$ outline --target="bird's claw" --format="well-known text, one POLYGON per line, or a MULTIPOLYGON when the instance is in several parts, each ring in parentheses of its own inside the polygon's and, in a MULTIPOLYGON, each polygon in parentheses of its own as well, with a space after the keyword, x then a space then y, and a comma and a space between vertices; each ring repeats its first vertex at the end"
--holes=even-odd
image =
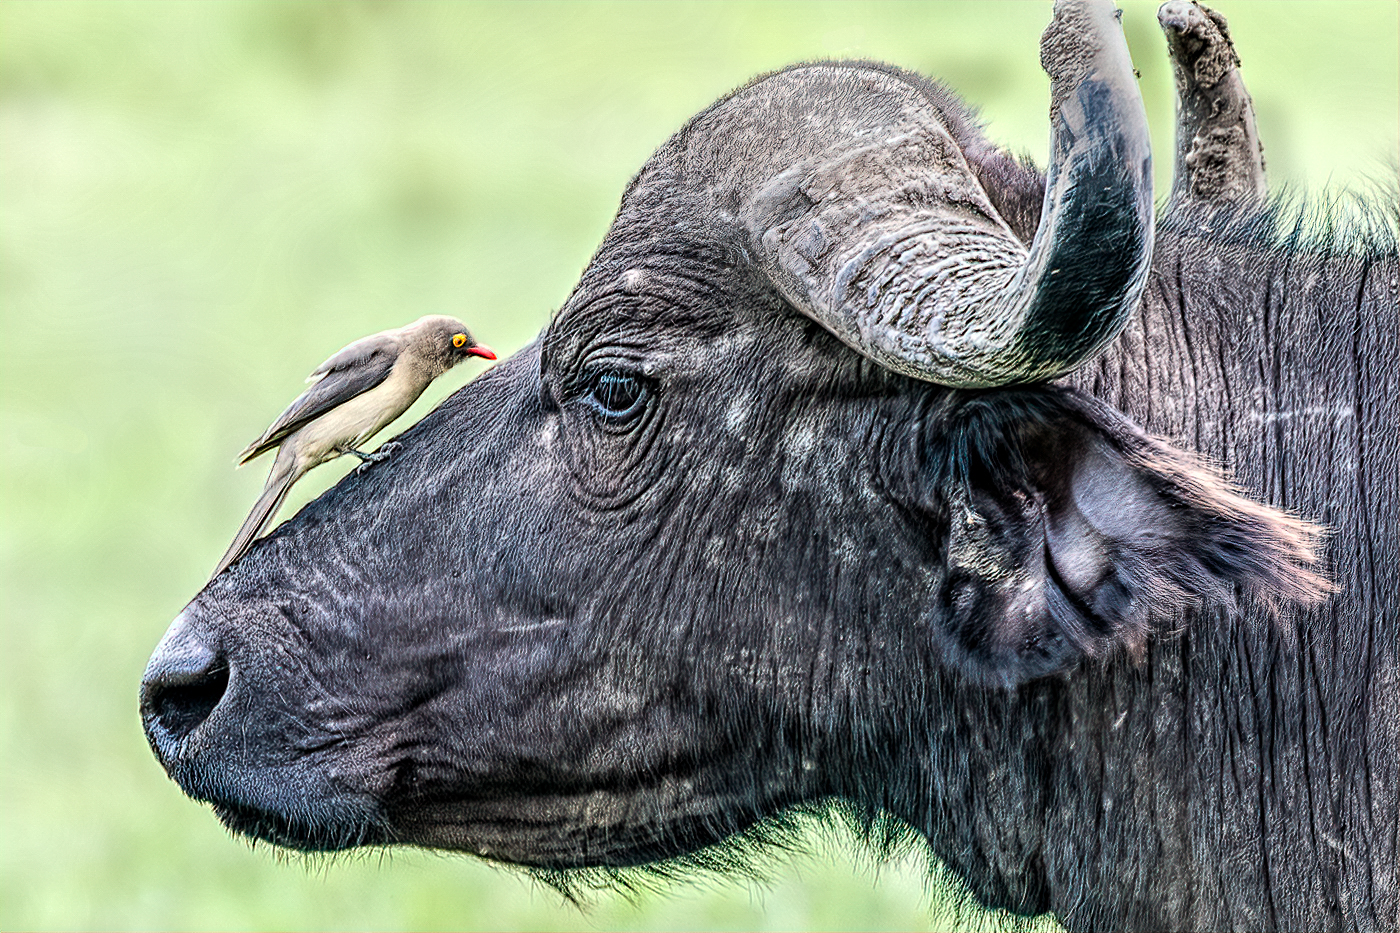
POLYGON ((373 465, 389 458, 401 445, 395 441, 389 441, 382 445, 371 455, 352 448, 345 451, 359 458, 361 462, 355 469, 356 475, 361 475, 373 465))

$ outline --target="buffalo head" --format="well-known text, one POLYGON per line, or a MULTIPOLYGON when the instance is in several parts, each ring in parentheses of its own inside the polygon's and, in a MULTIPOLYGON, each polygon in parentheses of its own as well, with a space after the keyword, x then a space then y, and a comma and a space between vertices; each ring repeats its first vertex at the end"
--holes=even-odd
POLYGON ((1142 297, 1154 241, 1150 157, 1141 101, 1111 4, 1063 3, 1044 39, 1043 60, 1053 80, 1051 164, 1045 179, 992 146, 948 91, 896 68, 862 63, 805 64, 756 80, 695 117, 648 161, 627 190, 615 223, 566 304, 535 343, 464 388, 405 435, 391 460, 345 480, 265 539, 191 601, 159 645, 142 685, 142 713, 152 748, 174 779, 237 831, 302 850, 398 843, 450 848, 544 868, 635 865, 695 851, 795 805, 836 798, 928 828, 959 790, 932 747, 1009 691, 1038 678, 1079 676, 1099 659, 1137 655, 1184 604, 1315 597, 1310 527, 1242 497, 1184 453, 1145 434, 1115 410, 1051 379, 1072 372, 1117 334, 1142 297))

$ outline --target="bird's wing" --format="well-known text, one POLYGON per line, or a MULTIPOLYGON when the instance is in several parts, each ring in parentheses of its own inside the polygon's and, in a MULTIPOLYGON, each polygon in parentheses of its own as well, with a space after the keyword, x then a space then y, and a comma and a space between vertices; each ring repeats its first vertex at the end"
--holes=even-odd
POLYGON ((312 385, 292 402, 265 432, 242 452, 238 461, 240 465, 275 447, 290 434, 349 400, 381 384, 388 376, 399 354, 399 343, 389 335, 375 335, 352 343, 323 363, 311 376, 312 385))
POLYGON ((329 374, 362 366, 385 354, 390 358, 389 366, 396 359, 399 351, 399 342, 393 330, 374 334, 352 342, 330 357, 313 371, 306 379, 308 383, 317 381, 329 374))

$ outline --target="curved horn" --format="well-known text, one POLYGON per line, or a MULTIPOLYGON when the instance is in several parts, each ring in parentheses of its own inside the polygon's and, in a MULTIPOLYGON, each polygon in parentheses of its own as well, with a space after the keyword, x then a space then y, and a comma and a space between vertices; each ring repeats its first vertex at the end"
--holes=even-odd
MULTIPOLYGON (((879 129, 852 132, 843 148, 816 153, 758 186, 739 208, 759 263, 789 300, 859 351, 891 369, 922 379, 956 387, 986 387, 1054 378, 1074 369, 1119 333, 1139 299, 1147 277, 1153 234, 1151 154, 1146 118, 1116 11, 1109 0, 1061 0, 1040 44, 1042 64, 1052 78, 1052 152, 1039 228, 1028 250, 996 213, 945 124, 930 116, 927 98, 919 111, 891 106, 873 91, 858 106, 881 112, 879 129)), ((770 120, 782 120, 785 112, 770 106, 770 120)))
POLYGON ((1230 37, 1225 16, 1192 0, 1169 0, 1159 8, 1158 20, 1166 36, 1175 75, 1177 98, 1176 153, 1171 201, 1173 205, 1188 200, 1213 203, 1262 201, 1268 196, 1263 150, 1256 127, 1254 107, 1239 70, 1240 61, 1230 37))

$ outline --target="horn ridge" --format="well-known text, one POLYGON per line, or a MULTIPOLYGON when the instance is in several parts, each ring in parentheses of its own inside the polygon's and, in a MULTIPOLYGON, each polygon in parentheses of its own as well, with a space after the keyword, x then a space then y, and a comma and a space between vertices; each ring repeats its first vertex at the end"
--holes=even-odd
MULTIPOLYGON (((815 146, 808 144, 793 165, 750 186, 738 213, 758 264, 787 299, 855 349, 891 369, 926 380, 957 387, 987 387, 1055 378, 1078 366, 1120 332, 1145 287, 1153 235, 1151 156, 1145 115, 1116 11, 1108 0, 1061 0, 1042 40, 1042 61, 1052 78, 1052 153, 1039 224, 1029 250, 997 213, 936 105, 890 107, 891 119, 815 146)), ((790 93, 810 109, 811 93, 777 84, 774 95, 790 93)), ((905 95, 919 91, 906 79, 905 95)))

